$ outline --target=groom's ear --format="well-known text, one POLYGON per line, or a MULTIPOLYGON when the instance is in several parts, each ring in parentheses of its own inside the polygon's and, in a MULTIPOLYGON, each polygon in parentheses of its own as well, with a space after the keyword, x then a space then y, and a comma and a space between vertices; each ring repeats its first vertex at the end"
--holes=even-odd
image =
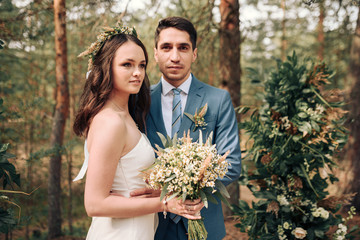
POLYGON ((192 63, 193 61, 194 63, 197 57, 197 49, 196 47, 193 51, 192 63))
POLYGON ((156 62, 158 62, 158 54, 156 46, 154 49, 154 57, 156 62))

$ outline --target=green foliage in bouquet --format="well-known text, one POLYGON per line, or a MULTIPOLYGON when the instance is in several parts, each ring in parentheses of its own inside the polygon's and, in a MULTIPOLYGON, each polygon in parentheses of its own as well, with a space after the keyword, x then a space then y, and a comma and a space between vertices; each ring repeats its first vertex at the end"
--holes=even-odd
MULTIPOLYGON (((278 62, 277 71, 274 71, 265 83, 264 104, 260 109, 253 112, 250 121, 243 123, 243 127, 250 136, 249 144, 252 144, 246 157, 254 162, 256 168, 251 171, 243 171, 242 183, 247 185, 259 202, 253 202, 251 207, 244 201, 240 201, 238 206, 234 206, 236 215, 240 218, 240 222, 237 226, 243 232, 247 232, 251 239, 335 239, 344 239, 347 229, 341 216, 336 214, 342 204, 348 204, 352 196, 330 197, 326 189, 332 183, 337 180, 332 171, 336 164, 332 157, 343 147, 347 140, 346 131, 343 125, 345 112, 341 109, 342 103, 336 95, 336 90, 329 92, 328 96, 322 95, 319 88, 331 79, 332 73, 324 64, 314 65, 308 60, 300 63, 295 53, 288 57, 286 62, 278 62)), ((245 112, 250 108, 243 108, 239 111, 245 112)))
MULTIPOLYGON (((161 189, 161 201, 165 196, 169 200, 175 197, 184 200, 192 200, 201 198, 206 208, 208 207, 208 201, 218 204, 217 200, 214 196, 228 204, 226 197, 229 197, 226 187, 221 183, 220 179, 225 177, 229 164, 226 160, 228 152, 222 156, 216 151, 216 146, 211 144, 212 132, 204 145, 201 129, 199 132, 199 140, 195 142, 192 141, 189 133, 182 138, 178 139, 176 133, 172 139, 164 136, 160 133, 158 134, 162 141, 164 148, 157 146, 157 152, 158 157, 148 173, 144 171, 146 179, 151 187, 155 189, 161 189)), ((207 239, 207 231, 204 225, 203 219, 195 220, 188 219, 188 229, 189 239, 194 240, 200 240, 207 239)))
POLYGON ((201 198, 206 208, 208 207, 208 201, 217 204, 218 202, 214 196, 216 196, 226 204, 229 205, 226 198, 230 197, 228 191, 219 178, 224 178, 228 169, 229 163, 225 160, 229 152, 221 156, 217 153, 216 146, 211 144, 212 132, 203 145, 202 134, 200 130, 199 135, 199 140, 196 142, 192 142, 189 134, 181 138, 177 138, 177 134, 171 139, 158 133, 164 147, 157 146, 156 152, 158 156, 153 166, 151 166, 151 173, 145 177, 149 182, 150 186, 156 189, 161 189, 161 200, 168 195, 168 200, 177 197, 183 200, 192 200, 201 198))

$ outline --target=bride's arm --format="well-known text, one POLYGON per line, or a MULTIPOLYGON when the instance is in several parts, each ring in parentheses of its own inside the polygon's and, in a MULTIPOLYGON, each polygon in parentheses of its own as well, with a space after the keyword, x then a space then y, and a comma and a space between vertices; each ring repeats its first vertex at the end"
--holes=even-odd
MULTIPOLYGON (((176 199, 171 199, 173 200, 166 201, 166 205, 163 205, 162 212, 166 211, 167 212, 171 212, 185 217, 189 219, 200 219, 200 211, 204 206, 203 201, 202 203, 201 199, 189 200, 182 202, 182 200, 176 199)), ((160 201, 159 197, 161 192, 160 190, 155 190, 148 188, 142 188, 140 189, 136 189, 131 192, 130 193, 130 197, 133 198, 155 198, 159 200, 157 201, 160 201)), ((122 195, 115 193, 111 193, 112 195, 117 196, 123 197, 122 195)))
POLYGON ((122 197, 114 196, 110 194, 118 163, 126 148, 126 144, 130 142, 131 137, 128 132, 125 122, 116 113, 108 111, 103 111, 95 116, 90 126, 89 133, 87 139, 89 155, 89 161, 86 179, 84 199, 86 212, 90 216, 103 216, 121 218, 125 218, 147 214, 160 211, 162 204, 154 199, 142 200, 132 200, 122 197))
MULTIPOLYGON (((178 201, 170 200, 166 209, 167 212, 172 212, 178 215, 181 215, 189 219, 198 219, 199 215, 199 211, 204 207, 204 205, 201 199, 189 200, 185 200, 183 203, 182 200, 176 199, 178 201), (188 210, 184 213, 180 212, 183 210, 188 210)), ((149 198, 156 197, 160 196, 161 192, 160 190, 154 190, 148 187, 144 188, 136 189, 130 192, 130 196, 133 198, 149 198)))
POLYGON ((118 162, 122 155, 130 136, 127 131, 125 123, 119 120, 119 116, 109 116, 110 112, 106 114, 100 114, 96 115, 91 124, 87 140, 89 155, 89 162, 86 179, 85 188, 85 195, 84 199, 86 212, 90 216, 102 216, 118 218, 126 218, 144 215, 157 212, 167 211, 171 211, 189 218, 198 219, 194 216, 196 212, 200 211, 200 204, 188 210, 174 199, 170 201, 165 205, 160 201, 159 197, 151 198, 127 198, 113 195, 110 193, 118 162))

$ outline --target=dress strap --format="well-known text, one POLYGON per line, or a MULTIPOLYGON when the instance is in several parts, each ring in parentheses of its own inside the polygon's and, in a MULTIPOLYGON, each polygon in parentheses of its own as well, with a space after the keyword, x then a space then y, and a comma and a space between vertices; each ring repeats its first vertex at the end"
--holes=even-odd
POLYGON ((87 140, 85 140, 84 147, 84 154, 85 156, 83 164, 80 170, 80 171, 77 176, 73 181, 74 182, 80 180, 84 177, 88 167, 88 163, 89 155, 87 148, 87 140))

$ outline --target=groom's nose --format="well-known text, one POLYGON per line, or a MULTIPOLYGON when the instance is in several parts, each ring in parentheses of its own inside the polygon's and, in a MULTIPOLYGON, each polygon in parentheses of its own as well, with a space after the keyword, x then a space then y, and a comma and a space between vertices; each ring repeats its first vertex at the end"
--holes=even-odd
POLYGON ((178 62, 180 59, 180 57, 179 52, 177 48, 173 48, 171 52, 170 59, 170 60, 174 62, 178 62))

